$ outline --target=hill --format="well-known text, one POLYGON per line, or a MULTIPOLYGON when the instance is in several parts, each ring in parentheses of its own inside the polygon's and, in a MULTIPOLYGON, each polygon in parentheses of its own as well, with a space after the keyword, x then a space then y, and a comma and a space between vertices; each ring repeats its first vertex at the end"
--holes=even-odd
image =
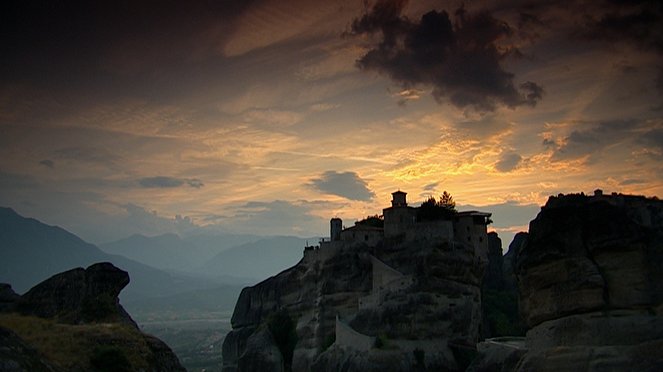
POLYGON ((301 259, 306 240, 295 237, 271 237, 240 245, 221 252, 212 258, 200 268, 200 272, 212 275, 223 273, 228 276, 251 278, 261 280, 274 275, 297 263, 301 259))
POLYGON ((123 298, 137 298, 166 295, 198 289, 216 287, 219 283, 211 280, 188 275, 168 273, 121 256, 107 254, 94 245, 86 242, 75 235, 59 227, 46 225, 35 219, 22 217, 10 208, 0 208, 0 282, 11 282, 17 292, 22 293, 34 285, 57 273, 76 267, 84 267, 96 262, 107 261, 129 272, 132 279, 123 294, 123 298))

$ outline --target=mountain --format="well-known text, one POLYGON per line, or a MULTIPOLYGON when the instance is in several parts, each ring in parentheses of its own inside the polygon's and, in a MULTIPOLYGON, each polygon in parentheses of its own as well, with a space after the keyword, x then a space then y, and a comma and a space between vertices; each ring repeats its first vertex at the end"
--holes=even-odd
POLYGON ((161 269, 166 269, 187 271, 196 266, 202 265, 204 261, 211 257, 204 254, 194 245, 189 242, 182 240, 177 234, 165 234, 152 237, 136 234, 127 238, 108 243, 100 244, 99 248, 110 254, 120 255, 139 262, 161 269))
POLYGON ((9 282, 20 293, 55 274, 77 267, 85 267, 95 262, 107 261, 129 272, 132 279, 123 294, 122 298, 138 298, 148 296, 158 296, 218 286, 218 282, 193 276, 165 272, 121 256, 107 254, 95 246, 84 241, 75 235, 59 227, 46 225, 35 219, 22 217, 10 208, 0 208, 0 282, 9 282))
POLYGON ((200 268, 200 272, 212 275, 220 273, 231 276, 259 279, 260 280, 277 274, 301 260, 306 240, 295 237, 271 237, 240 245, 221 252, 200 268))

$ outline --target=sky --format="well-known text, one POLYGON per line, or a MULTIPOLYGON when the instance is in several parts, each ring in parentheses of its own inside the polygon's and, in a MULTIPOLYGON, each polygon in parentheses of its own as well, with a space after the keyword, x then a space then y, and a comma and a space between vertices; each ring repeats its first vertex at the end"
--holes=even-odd
POLYGON ((272 235, 327 236, 330 217, 340 217, 348 227, 359 218, 380 213, 396 190, 407 191, 410 206, 449 191, 460 209, 477 209, 494 213, 491 228, 501 234, 505 248, 516 231, 524 231, 550 195, 595 190, 663 197, 663 5, 658 1, 429 1, 329 1, 325 0, 169 1, 3 1, 0 10, 0 204, 50 224, 57 224, 96 244, 134 234, 226 232, 272 235))

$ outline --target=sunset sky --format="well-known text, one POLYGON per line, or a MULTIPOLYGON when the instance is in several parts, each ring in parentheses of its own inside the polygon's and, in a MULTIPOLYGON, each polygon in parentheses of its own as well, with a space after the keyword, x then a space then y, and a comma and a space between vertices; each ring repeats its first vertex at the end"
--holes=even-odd
POLYGON ((69 230, 96 244, 138 233, 209 231, 308 236, 327 235, 330 217, 342 217, 347 225, 388 205, 393 191, 405 190, 412 206, 445 190, 453 195, 460 208, 493 211, 493 226, 508 243, 514 232, 525 230, 549 195, 595 190, 663 196, 663 10, 660 1, 464 1, 392 1, 265 0, 261 1, 3 1, 0 10, 0 205, 69 230))

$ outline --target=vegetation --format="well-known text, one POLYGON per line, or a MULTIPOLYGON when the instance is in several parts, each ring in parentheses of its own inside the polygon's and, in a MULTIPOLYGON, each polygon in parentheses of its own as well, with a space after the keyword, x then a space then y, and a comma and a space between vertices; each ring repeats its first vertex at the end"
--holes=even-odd
POLYGON ((387 345, 387 336, 381 333, 377 335, 375 339, 374 346, 375 348, 380 349, 385 348, 387 345))
POLYGON ((372 216, 368 216, 362 220, 356 222, 355 225, 367 226, 374 227, 383 228, 384 226, 384 221, 383 217, 376 214, 372 216))
POLYGON ((296 324, 289 315, 286 310, 283 309, 270 315, 267 321, 268 328, 274 338, 276 345, 279 349, 284 359, 284 367, 286 371, 291 371, 293 353, 297 341, 296 324))
POLYGON ((484 310, 488 324, 488 333, 490 337, 513 336, 524 336, 525 328, 519 318, 518 301, 517 294, 505 291, 491 290, 487 289, 482 292, 482 300, 484 310))
POLYGON ((417 212, 417 220, 422 221, 431 221, 444 219, 448 220, 453 218, 457 212, 455 206, 455 202, 450 194, 445 190, 438 201, 432 196, 422 203, 417 212))
POLYGON ((75 325, 60 324, 52 320, 16 314, 0 314, 0 326, 13 330, 20 337, 37 350, 39 354, 55 366, 63 370, 93 370, 92 361, 103 362, 115 357, 116 362, 123 363, 123 359, 127 360, 129 364, 128 370, 145 370, 149 367, 145 358, 150 352, 148 345, 140 332, 129 325, 117 323, 110 323, 75 325), (98 349, 102 344, 102 340, 104 344, 112 343, 116 345, 122 345, 123 356, 111 351, 98 349))

